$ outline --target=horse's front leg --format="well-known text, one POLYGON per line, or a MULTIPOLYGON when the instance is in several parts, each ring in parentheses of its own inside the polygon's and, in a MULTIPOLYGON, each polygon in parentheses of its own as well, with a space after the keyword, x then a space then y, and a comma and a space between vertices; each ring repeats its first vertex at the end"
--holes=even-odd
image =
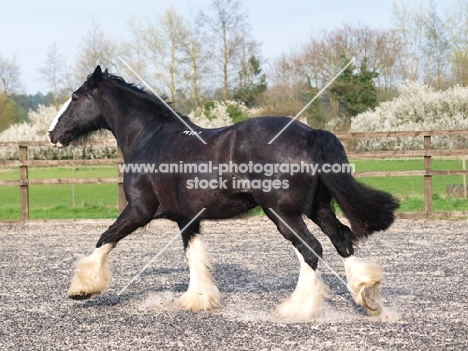
POLYGON ((145 225, 151 221, 153 214, 146 209, 138 208, 128 205, 118 218, 100 238, 93 253, 78 262, 75 273, 68 291, 68 297, 78 300, 87 299, 95 294, 99 294, 107 290, 111 282, 111 271, 107 261, 108 254, 121 239, 135 231, 136 229, 145 225))

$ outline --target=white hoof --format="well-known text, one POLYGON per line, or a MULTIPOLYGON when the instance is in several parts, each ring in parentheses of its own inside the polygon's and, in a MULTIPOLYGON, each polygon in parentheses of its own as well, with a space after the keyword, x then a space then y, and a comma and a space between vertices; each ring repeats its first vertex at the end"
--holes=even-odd
POLYGON ((373 316, 380 314, 382 308, 381 287, 381 282, 383 279, 383 275, 381 267, 379 265, 359 259, 354 256, 351 256, 343 260, 345 267, 348 284, 348 289, 356 303, 365 308, 373 316))
POLYGON ((195 291, 187 291, 179 298, 178 303, 179 307, 185 310, 199 310, 208 311, 213 310, 219 308, 220 304, 220 295, 217 286, 213 285, 209 288, 204 290, 195 291))
POLYGON ((113 248, 112 244, 106 244, 96 249, 91 255, 84 258, 77 263, 75 274, 72 279, 70 287, 68 291, 68 297, 79 300, 89 298, 95 294, 99 294, 108 289, 111 282, 111 271, 107 261, 108 254, 113 248))

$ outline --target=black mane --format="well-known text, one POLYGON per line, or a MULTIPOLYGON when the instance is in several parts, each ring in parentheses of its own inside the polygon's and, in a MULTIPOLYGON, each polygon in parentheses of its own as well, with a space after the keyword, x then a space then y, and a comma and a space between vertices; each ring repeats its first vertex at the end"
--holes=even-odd
MULTIPOLYGON (((155 95, 144 88, 134 83, 130 83, 126 82, 124 78, 120 76, 108 73, 104 71, 102 76, 104 80, 115 82, 119 86, 129 90, 137 94, 140 98, 148 99, 155 104, 160 108, 167 110, 167 108, 163 102, 155 95)), ((167 95, 163 94, 159 96, 168 104, 173 108, 173 102, 169 101, 167 95)), ((186 121, 191 121, 188 117, 176 110, 177 114, 186 121)), ((168 111, 172 117, 173 116, 172 112, 168 111)), ((90 78, 92 74, 88 75, 88 79, 90 78)))

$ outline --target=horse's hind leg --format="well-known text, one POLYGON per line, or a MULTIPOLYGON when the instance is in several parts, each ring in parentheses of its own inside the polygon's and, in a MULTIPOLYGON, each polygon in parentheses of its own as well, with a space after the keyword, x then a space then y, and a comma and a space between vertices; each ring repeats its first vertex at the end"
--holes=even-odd
POLYGON ((324 297, 329 297, 330 292, 328 288, 320 279, 316 271, 318 262, 318 257, 322 255, 322 248, 320 244, 312 235, 308 230, 300 215, 288 215, 281 212, 277 213, 280 219, 268 209, 265 210, 269 217, 276 225, 281 234, 294 245, 298 257, 300 262, 300 272, 296 288, 290 297, 280 304, 275 310, 274 315, 278 318, 283 320, 298 321, 306 321, 318 316, 322 307, 324 297), (300 236, 307 246, 296 236, 300 236))
MULTIPOLYGON (((203 310, 207 311, 219 307, 220 303, 220 295, 211 272, 213 268, 209 261, 209 258, 200 234, 200 222, 196 221, 189 225, 182 233, 183 242, 190 271, 190 280, 188 290, 179 298, 178 303, 181 308, 188 310, 203 310)), ((178 225, 181 230, 186 226, 187 222, 179 222, 178 225)))
POLYGON ((310 217, 330 239, 338 252, 343 258, 348 284, 348 289, 356 303, 364 307, 372 315, 376 315, 380 313, 381 307, 381 292, 382 270, 380 266, 374 263, 367 262, 354 256, 353 239, 353 234, 349 228, 338 220, 330 204, 331 197, 326 189, 319 187, 315 197, 311 216, 310 217))

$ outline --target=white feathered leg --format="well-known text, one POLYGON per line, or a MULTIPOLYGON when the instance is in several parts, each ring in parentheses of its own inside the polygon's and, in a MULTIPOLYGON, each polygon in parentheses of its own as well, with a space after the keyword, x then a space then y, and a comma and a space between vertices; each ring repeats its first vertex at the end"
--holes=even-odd
POLYGON ((319 277, 317 272, 310 267, 304 260, 302 255, 296 250, 295 250, 300 262, 300 272, 297 285, 292 295, 279 305, 274 312, 274 316, 281 320, 292 321, 307 321, 317 317, 320 313, 324 298, 330 297, 330 290, 322 281, 319 277))
POLYGON ((190 280, 188 290, 179 298, 178 303, 182 309, 191 310, 203 310, 207 311, 220 307, 220 295, 214 279, 210 272, 213 268, 208 259, 208 256, 203 243, 199 235, 195 235, 191 239, 186 253, 190 271, 190 280))
POLYGON ((100 247, 95 249, 92 254, 84 258, 77 263, 77 267, 68 292, 68 296, 73 299, 85 299, 89 298, 94 294, 99 294, 108 289, 111 282, 111 271, 107 261, 108 255, 113 248, 113 244, 105 244, 100 247))
POLYGON ((377 315, 380 313, 382 305, 381 300, 381 288, 380 284, 383 278, 382 270, 379 265, 359 259, 353 256, 344 259, 344 263, 348 284, 348 289, 356 303, 367 309, 368 312, 372 315, 377 315))

